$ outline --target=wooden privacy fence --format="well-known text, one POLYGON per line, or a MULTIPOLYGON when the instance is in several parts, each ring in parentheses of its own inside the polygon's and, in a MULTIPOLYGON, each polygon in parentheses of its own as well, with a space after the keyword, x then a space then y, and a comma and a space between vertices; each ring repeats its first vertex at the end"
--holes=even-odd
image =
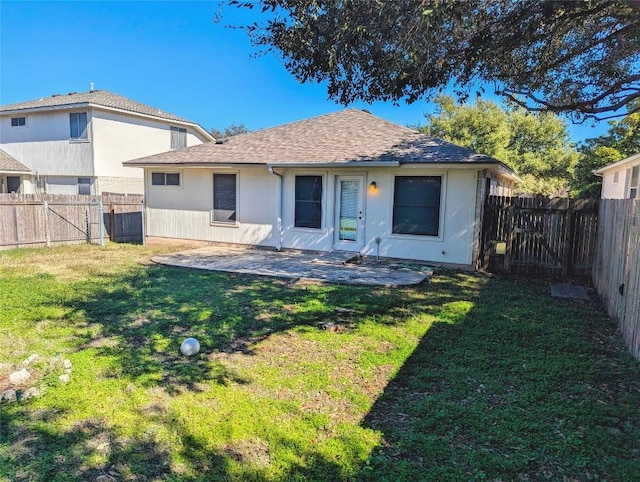
POLYGON ((142 196, 123 196, 111 195, 102 197, 71 195, 32 195, 0 194, 0 249, 33 246, 83 243, 83 242, 103 244, 106 235, 113 241, 143 241, 143 221, 142 196))
POLYGON ((598 209, 598 202, 594 200, 574 200, 563 198, 528 198, 488 196, 484 207, 480 248, 479 266, 493 272, 540 275, 561 278, 578 275, 590 275, 595 251, 598 209))
POLYGON ((617 321, 624 340, 634 357, 640 360, 640 199, 608 199, 601 200, 599 214, 599 227, 597 239, 597 253, 592 272, 594 286, 610 316, 617 321))

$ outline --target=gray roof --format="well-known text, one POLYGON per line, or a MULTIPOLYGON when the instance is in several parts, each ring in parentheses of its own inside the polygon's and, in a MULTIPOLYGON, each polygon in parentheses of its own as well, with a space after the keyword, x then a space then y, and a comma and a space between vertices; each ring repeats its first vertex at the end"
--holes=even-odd
POLYGON ((42 108, 70 108, 88 106, 99 106, 127 111, 134 113, 158 117, 164 119, 194 124, 193 122, 175 115, 141 103, 105 90, 95 90, 87 92, 55 95, 34 100, 6 105, 0 107, 0 112, 27 110, 42 108))
POLYGON ((0 172, 13 172, 20 173, 18 172, 28 173, 32 171, 27 167, 18 161, 13 157, 4 151, 5 150, 0 149, 0 172))
POLYGON ((161 165, 260 164, 276 165, 297 164, 334 164, 343 166, 360 162, 397 164, 416 163, 476 163, 503 164, 495 159, 421 133, 415 130, 392 123, 361 110, 347 109, 341 111, 271 128, 230 137, 227 141, 221 144, 213 142, 128 161, 123 164, 130 166, 161 165))

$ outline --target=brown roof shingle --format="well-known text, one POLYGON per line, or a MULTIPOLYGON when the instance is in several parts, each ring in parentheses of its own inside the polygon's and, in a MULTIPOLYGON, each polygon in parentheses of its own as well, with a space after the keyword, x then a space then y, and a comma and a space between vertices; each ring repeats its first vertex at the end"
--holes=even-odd
POLYGON ((42 108, 85 106, 85 105, 100 106, 127 111, 134 113, 147 115, 165 119, 194 124, 193 122, 178 116, 105 90, 94 90, 89 92, 73 93, 50 96, 34 100, 6 105, 0 107, 0 112, 13 111, 42 108))
POLYGON ((0 149, 0 172, 17 172, 28 173, 32 171, 13 157, 4 151, 5 150, 0 149))
POLYGON ((209 143, 124 162, 129 166, 160 165, 255 164, 299 164, 334 163, 340 165, 356 162, 421 163, 483 163, 502 164, 495 159, 423 134, 415 130, 392 123, 361 110, 348 109, 338 112, 231 137, 224 143, 209 143))

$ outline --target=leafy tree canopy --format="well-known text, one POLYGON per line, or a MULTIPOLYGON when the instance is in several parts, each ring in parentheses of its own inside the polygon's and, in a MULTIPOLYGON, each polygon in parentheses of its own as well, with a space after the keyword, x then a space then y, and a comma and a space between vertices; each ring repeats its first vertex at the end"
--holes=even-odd
POLYGON ((226 138, 233 136, 250 132, 250 130, 243 124, 237 124, 233 123, 226 127, 223 131, 216 128, 210 129, 210 134, 216 139, 226 138))
POLYGON ((595 170, 640 152, 640 100, 633 103, 630 109, 631 113, 619 120, 609 121, 610 127, 607 133, 596 138, 588 139, 579 146, 580 158, 575 170, 575 175, 571 185, 571 195, 577 197, 585 197, 596 198, 600 197, 601 185, 601 179, 593 174, 595 170))
POLYGON ((438 96, 435 100, 437 107, 435 115, 427 115, 428 125, 418 128, 423 132, 498 159, 512 168, 524 180, 516 187, 517 192, 550 195, 565 193, 567 189, 578 159, 578 154, 570 140, 565 121, 552 113, 531 113, 519 106, 509 106, 503 107, 493 102, 479 99, 472 105, 458 105, 450 96, 438 96))
POLYGON ((356 100, 415 101, 423 97, 430 98, 453 84, 460 99, 465 100, 476 85, 493 84, 495 92, 532 111, 540 110, 567 114, 577 120, 619 116, 619 110, 640 96, 640 2, 588 0, 581 1, 450 0, 229 0, 229 4, 263 11, 265 22, 244 26, 256 46, 281 53, 285 67, 301 82, 312 81, 327 82, 329 96, 346 105, 356 100))

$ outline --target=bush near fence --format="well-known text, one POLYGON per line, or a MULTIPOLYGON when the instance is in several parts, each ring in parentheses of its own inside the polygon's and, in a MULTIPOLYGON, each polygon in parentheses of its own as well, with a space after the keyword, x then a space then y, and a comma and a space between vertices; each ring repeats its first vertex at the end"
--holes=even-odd
POLYGON ((608 313, 618 324, 624 340, 634 357, 640 360, 640 199, 605 199, 600 202, 596 258, 593 266, 592 277, 595 288, 599 294, 608 313))
POLYGON ((74 244, 86 242, 100 243, 106 238, 120 242, 143 242, 143 195, 114 195, 94 196, 38 194, 0 194, 0 250, 21 247, 48 246, 60 244, 74 244))

